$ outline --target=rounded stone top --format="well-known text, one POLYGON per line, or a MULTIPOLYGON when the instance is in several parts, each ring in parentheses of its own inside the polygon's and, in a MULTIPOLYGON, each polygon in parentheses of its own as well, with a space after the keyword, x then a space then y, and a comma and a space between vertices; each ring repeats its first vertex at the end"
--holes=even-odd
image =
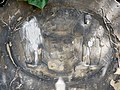
POLYGON ((68 7, 63 7, 65 6, 56 8, 54 7, 50 9, 52 10, 46 10, 41 13, 34 15, 31 16, 27 18, 17 27, 20 29, 12 33, 11 40, 12 46, 9 48, 11 48, 12 56, 14 59, 15 64, 17 65, 25 71, 35 76, 42 78, 45 76, 49 76, 51 78, 56 78, 60 76, 69 79, 83 77, 94 71, 100 70, 102 67, 106 65, 106 60, 110 60, 108 59, 112 57, 112 49, 110 45, 109 38, 106 34, 108 32, 105 27, 102 19, 100 15, 98 18, 98 15, 94 13, 86 12, 75 9, 77 8, 68 7))

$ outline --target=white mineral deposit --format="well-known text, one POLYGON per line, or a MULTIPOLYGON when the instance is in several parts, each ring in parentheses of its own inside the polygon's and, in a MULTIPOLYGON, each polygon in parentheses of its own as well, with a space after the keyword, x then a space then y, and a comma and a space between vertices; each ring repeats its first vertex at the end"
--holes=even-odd
POLYGON ((65 90, 66 86, 64 81, 62 77, 59 77, 59 78, 55 85, 56 89, 57 90, 65 90))

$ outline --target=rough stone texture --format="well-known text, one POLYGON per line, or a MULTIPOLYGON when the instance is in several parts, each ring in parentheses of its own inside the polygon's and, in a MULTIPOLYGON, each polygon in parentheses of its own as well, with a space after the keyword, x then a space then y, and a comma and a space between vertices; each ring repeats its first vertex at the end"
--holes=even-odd
MULTIPOLYGON (((73 0, 50 0, 48 4, 44 10, 40 10, 32 6, 30 6, 23 2, 18 2, 14 0, 9 0, 6 5, 2 8, 0 8, 0 18, 1 16, 0 25, 0 90, 55 90, 55 83, 59 76, 62 75, 65 81, 67 90, 119 90, 119 83, 120 75, 113 75, 118 65, 116 58, 114 49, 116 48, 111 42, 108 33, 103 24, 101 17, 103 14, 100 8, 102 7, 105 15, 110 21, 113 28, 114 32, 110 33, 113 41, 118 44, 118 40, 114 40, 115 38, 120 39, 119 19, 120 5, 113 0, 73 0), (24 50, 22 46, 20 46, 21 39, 19 35, 19 28, 27 18, 27 17, 36 16, 40 25, 45 23, 45 28, 47 28, 50 32, 55 34, 53 38, 47 37, 45 43, 47 50, 49 49, 48 43, 52 45, 50 41, 61 35, 65 36, 73 30, 82 30, 80 32, 80 34, 76 32, 74 40, 68 38, 68 36, 64 37, 63 41, 68 44, 66 45, 68 48, 65 47, 64 44, 58 44, 59 42, 56 43, 59 49, 57 50, 61 51, 61 46, 63 49, 63 51, 67 51, 63 54, 57 52, 58 54, 57 58, 61 60, 66 61, 68 61, 63 63, 66 64, 67 68, 65 67, 69 73, 69 67, 71 72, 70 76, 66 78, 67 75, 64 75, 64 73, 59 72, 60 74, 52 72, 49 72, 46 63, 52 61, 48 59, 45 60, 44 64, 37 66, 39 67, 34 67, 29 64, 26 67, 24 62, 26 58, 24 56, 24 50), (85 24, 83 23, 82 19, 84 15, 80 14, 76 16, 75 12, 88 12, 96 16, 92 18, 92 25, 86 19, 85 24), (14 62, 10 59, 10 55, 8 53, 9 50, 7 49, 8 41, 12 49, 14 56, 13 60, 17 63, 21 65, 20 67, 15 67, 14 62), (69 56, 74 56, 69 51, 73 49, 71 47, 77 48, 76 53, 78 57, 80 61, 74 61, 77 59, 69 59, 68 60, 69 56), (64 17, 66 7, 67 7, 66 11, 68 9, 72 9, 71 14, 76 19, 70 18, 66 19, 67 17, 67 11, 64 17), (54 15, 54 10, 58 10, 59 12, 55 12, 58 14, 59 18, 58 19, 56 14, 55 19, 48 17, 54 15), (77 23, 74 29, 73 28, 74 22, 78 20, 77 17, 81 19, 78 24, 77 23), (54 26, 54 22, 57 26, 57 30, 61 30, 59 31, 50 31, 56 29, 54 26), (63 30, 69 30, 66 32, 62 31, 61 26, 63 30), (11 38, 13 42, 12 45, 10 43, 11 38), (74 46, 69 45, 71 42, 74 46), (48 22, 44 21, 48 19, 48 22), (93 29, 88 28, 89 26, 93 29), (73 73, 74 77, 71 76, 73 73), (76 62, 77 66, 75 68, 76 62), (101 26, 98 24, 101 23, 101 26), (102 15, 100 16, 96 14, 102 15), (64 39, 68 39, 65 41, 64 39), (42 17, 42 19, 39 18, 42 17), (80 48, 80 50, 77 49, 80 48), (65 58, 67 57, 67 60, 65 58), (62 16, 63 13, 63 18, 62 16)), ((49 51, 53 53, 52 59, 57 55, 54 55, 56 49, 50 49, 49 51)), ((64 69, 60 69, 59 71, 64 71, 64 69)), ((53 70, 57 71, 56 67, 53 70)), ((87 19, 91 19, 91 17, 87 19)), ((59 62, 55 61, 59 64, 59 62)), ((47 56, 47 54, 44 55, 47 56)), ((60 42, 59 38, 58 39, 60 42)))

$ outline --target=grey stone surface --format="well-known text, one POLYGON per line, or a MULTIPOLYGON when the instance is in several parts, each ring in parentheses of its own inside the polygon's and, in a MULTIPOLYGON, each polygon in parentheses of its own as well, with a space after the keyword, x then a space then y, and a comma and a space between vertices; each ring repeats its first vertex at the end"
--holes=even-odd
POLYGON ((119 30, 119 24, 120 18, 119 20, 120 4, 113 0, 69 0, 50 0, 47 6, 42 10, 38 9, 23 2, 19 2, 14 0, 8 0, 7 4, 2 8, 0 8, 0 18, 1 16, 0 23, 0 90, 55 90, 55 84, 58 78, 58 77, 62 76, 66 84, 66 90, 117 90, 118 86, 117 84, 111 85, 111 80, 117 81, 115 82, 118 83, 120 76, 114 74, 118 65, 117 59, 120 57, 116 57, 116 53, 120 53, 119 51, 119 41, 120 37, 119 30), (22 29, 24 22, 29 21, 35 16, 37 20, 38 26, 41 30, 42 34, 42 38, 45 41, 41 44, 36 44, 39 46, 38 50, 40 54, 37 59, 41 60, 35 66, 34 60, 35 58, 34 51, 31 50, 29 42, 33 42, 27 39, 22 40, 22 36, 26 35, 22 33, 22 29), (30 60, 26 56, 26 47, 29 48, 30 60))

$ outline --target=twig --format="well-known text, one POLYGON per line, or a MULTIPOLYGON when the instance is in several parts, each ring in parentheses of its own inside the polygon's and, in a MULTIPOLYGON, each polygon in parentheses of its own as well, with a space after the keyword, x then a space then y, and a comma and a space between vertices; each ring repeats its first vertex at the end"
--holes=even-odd
POLYGON ((11 87, 13 83, 19 76, 18 72, 19 70, 19 68, 17 68, 15 72, 15 76, 14 77, 11 81, 9 86, 9 90, 11 90, 11 87))
POLYGON ((11 27, 9 25, 10 24, 8 24, 4 21, 2 17, 1 18, 0 20, 2 21, 3 25, 4 23, 7 27, 8 26, 9 30, 11 30, 11 27))
POLYGON ((10 46, 7 42, 6 47, 7 51, 10 59, 15 67, 17 67, 16 63, 15 63, 11 53, 10 46))

